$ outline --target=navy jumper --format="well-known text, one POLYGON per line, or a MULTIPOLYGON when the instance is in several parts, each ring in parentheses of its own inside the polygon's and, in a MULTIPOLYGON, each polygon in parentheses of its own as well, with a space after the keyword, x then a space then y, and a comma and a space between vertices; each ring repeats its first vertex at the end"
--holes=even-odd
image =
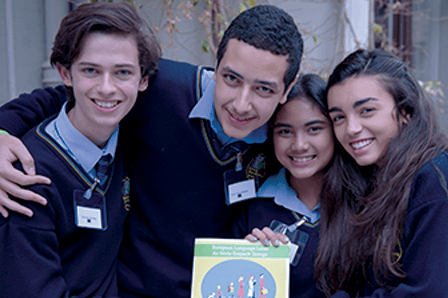
POLYGON ((73 201, 74 190, 86 191, 94 181, 45 131, 45 126, 53 119, 48 119, 21 138, 33 157, 37 174, 44 175, 53 180, 50 185, 31 185, 29 189, 38 193, 48 200, 47 206, 26 202, 21 202, 34 211, 34 216, 31 218, 12 212, 7 219, 0 217, 0 279, 1 297, 70 297, 78 295, 80 297, 91 297, 95 296, 112 297, 118 296, 117 281, 117 258, 123 235, 123 227, 128 211, 128 193, 122 155, 118 146, 108 180, 103 187, 97 187, 95 192, 105 194, 106 208, 107 230, 80 228, 75 225, 74 200, 73 201))

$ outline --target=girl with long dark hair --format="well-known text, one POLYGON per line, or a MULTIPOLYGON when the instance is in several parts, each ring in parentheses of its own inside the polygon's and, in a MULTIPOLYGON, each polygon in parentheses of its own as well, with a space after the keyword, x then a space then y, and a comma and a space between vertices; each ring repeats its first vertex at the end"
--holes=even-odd
POLYGON ((335 160, 324 181, 325 199, 321 200, 321 222, 320 241, 315 262, 316 278, 327 297, 421 297, 446 297, 448 292, 448 190, 447 186, 448 168, 448 141, 437 122, 435 113, 430 101, 406 65, 392 54, 381 50, 357 50, 344 59, 335 69, 329 78, 326 94, 326 103, 337 139, 335 160))

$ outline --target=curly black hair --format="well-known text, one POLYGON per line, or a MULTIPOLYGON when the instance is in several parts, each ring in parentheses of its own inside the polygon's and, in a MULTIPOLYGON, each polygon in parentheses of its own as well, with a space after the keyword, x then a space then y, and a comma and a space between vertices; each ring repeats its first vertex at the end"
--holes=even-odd
POLYGON ((276 55, 286 55, 289 66, 284 77, 285 91, 293 81, 299 70, 303 51, 303 40, 300 33, 291 16, 283 10, 277 7, 270 5, 260 5, 251 8, 238 15, 231 23, 225 32, 217 50, 217 66, 218 66, 226 51, 230 39, 235 39, 246 43, 256 48, 268 51, 276 55))

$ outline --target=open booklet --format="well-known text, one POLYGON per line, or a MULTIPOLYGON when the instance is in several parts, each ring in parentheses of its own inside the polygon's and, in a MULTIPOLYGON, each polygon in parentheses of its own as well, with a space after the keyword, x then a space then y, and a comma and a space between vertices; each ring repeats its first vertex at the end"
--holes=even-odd
POLYGON ((196 238, 195 244, 191 298, 235 298, 240 297, 289 298, 289 261, 290 249, 289 245, 272 246, 266 247, 259 243, 253 243, 240 239, 196 238))

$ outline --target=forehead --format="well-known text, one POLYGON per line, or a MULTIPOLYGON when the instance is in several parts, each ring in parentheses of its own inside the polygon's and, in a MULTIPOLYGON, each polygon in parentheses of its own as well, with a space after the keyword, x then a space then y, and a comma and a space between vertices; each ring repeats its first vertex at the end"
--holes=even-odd
POLYGON ((364 75, 357 77, 350 77, 341 82, 331 87, 328 91, 327 99, 329 109, 335 106, 350 105, 358 101, 369 98, 374 98, 379 100, 380 102, 394 104, 394 97, 386 90, 381 82, 380 77, 376 75, 364 75))
POLYGON ((225 68, 229 68, 242 75, 245 79, 252 80, 267 80, 282 83, 289 65, 286 55, 276 55, 267 50, 259 49, 242 41, 231 39, 229 41, 222 59, 219 65, 219 69, 225 68))
POLYGON ((133 61, 138 61, 138 53, 137 42, 134 35, 127 34, 129 35, 111 33, 97 32, 93 31, 86 34, 83 38, 78 57, 74 60, 80 60, 85 58, 96 59, 106 59, 110 60, 117 59, 133 61))
POLYGON ((297 123, 306 123, 315 120, 320 120, 325 122, 329 122, 326 116, 322 112, 318 105, 313 101, 305 97, 300 97, 289 100, 287 103, 280 107, 276 115, 275 123, 285 121, 289 121, 297 123))

